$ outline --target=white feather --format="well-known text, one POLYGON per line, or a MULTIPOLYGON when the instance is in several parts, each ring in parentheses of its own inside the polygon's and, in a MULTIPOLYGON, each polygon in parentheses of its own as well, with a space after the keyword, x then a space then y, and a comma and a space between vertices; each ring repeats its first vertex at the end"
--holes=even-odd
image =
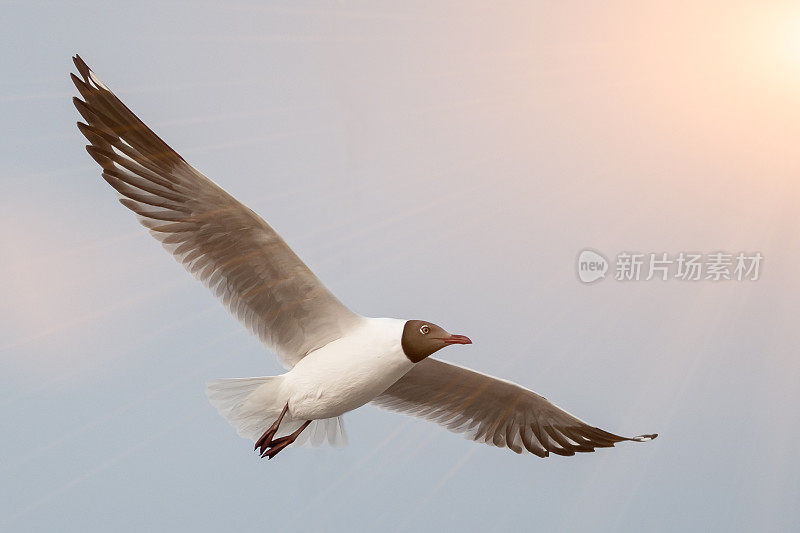
MULTIPOLYGON (((279 415, 282 408, 275 407, 283 375, 270 377, 237 378, 212 380, 207 383, 206 393, 211 403, 226 420, 237 430, 237 434, 254 442, 260 437, 279 415)), ((330 419, 314 420, 298 439, 294 445, 319 446, 326 444, 339 448, 346 445, 347 439, 341 417, 330 419)), ((281 423, 277 437, 288 435, 300 427, 304 421, 286 415, 281 423)))

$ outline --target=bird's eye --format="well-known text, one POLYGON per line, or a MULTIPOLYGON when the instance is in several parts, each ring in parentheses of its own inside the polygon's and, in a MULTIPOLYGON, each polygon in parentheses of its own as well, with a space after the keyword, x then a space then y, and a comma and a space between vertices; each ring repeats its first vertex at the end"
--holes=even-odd
POLYGON ((420 333, 424 335, 429 333, 430 331, 430 327, 427 325, 422 325, 420 329, 420 333))

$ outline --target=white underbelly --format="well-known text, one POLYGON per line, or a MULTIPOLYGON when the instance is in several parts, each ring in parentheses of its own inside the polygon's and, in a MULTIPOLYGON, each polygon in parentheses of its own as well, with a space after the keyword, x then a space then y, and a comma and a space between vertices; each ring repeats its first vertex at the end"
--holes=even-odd
POLYGON ((334 348, 322 349, 305 356, 286 376, 286 391, 289 396, 289 410, 293 418, 311 420, 335 417, 362 406, 378 396, 413 367, 413 363, 402 353, 360 354, 334 348))

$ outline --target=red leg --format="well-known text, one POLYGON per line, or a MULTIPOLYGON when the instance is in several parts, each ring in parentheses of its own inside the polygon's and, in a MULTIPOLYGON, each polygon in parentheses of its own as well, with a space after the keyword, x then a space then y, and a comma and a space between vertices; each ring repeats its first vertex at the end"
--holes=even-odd
POLYGON ((258 450, 261 453, 272 444, 272 440, 277 431, 282 420, 288 411, 288 401, 281 413, 274 423, 273 423, 255 443, 254 450, 258 450))
POLYGON ((276 455, 282 450, 294 442, 298 437, 310 424, 312 420, 306 420, 300 428, 291 434, 275 440, 271 442, 268 449, 261 454, 262 459, 265 455, 268 459, 272 459, 276 455))

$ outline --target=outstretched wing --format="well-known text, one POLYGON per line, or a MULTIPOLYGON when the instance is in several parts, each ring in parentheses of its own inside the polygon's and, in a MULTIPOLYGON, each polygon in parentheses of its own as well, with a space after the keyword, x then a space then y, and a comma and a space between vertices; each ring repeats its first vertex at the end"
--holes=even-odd
POLYGON ((189 272, 202 281, 229 309, 243 323, 277 354, 284 366, 291 367, 309 352, 342 336, 359 318, 333 295, 265 221, 191 166, 154 133, 105 86, 79 57, 75 55, 74 62, 81 77, 70 75, 83 99, 74 98, 74 104, 87 123, 78 123, 79 129, 89 141, 88 152, 103 167, 102 177, 121 194, 120 202, 138 215, 139 220, 189 272))
POLYGON ((577 452, 591 452, 598 447, 610 447, 621 441, 645 441, 654 439, 658 434, 645 435, 629 438, 619 436, 589 425, 551 403, 543 397, 519 385, 432 358, 428 358, 416 364, 408 373, 372 402, 383 408, 424 418, 475 441, 510 449, 517 453, 529 452, 545 458, 551 453, 570 456, 577 452))

